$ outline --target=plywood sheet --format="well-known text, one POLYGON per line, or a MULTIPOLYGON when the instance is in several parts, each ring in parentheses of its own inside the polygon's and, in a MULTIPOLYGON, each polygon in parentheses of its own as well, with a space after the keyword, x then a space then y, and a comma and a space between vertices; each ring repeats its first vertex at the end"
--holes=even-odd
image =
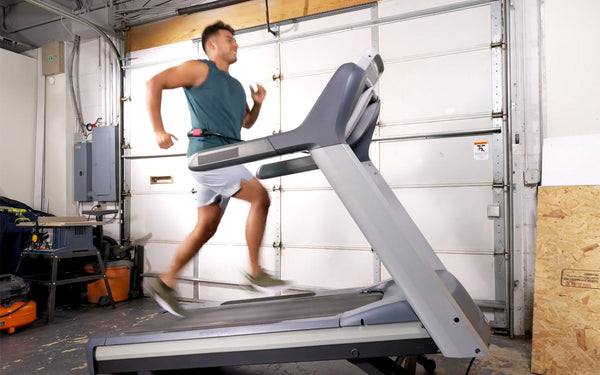
MULTIPOLYGON (((266 24, 265 2, 261 0, 254 0, 225 7, 177 17, 167 20, 133 27, 127 33, 127 50, 130 52, 200 38, 204 28, 218 20, 222 20, 237 30, 258 26, 266 24)), ((277 22, 354 6, 370 3, 377 0, 335 0, 319 1, 297 0, 269 0, 269 14, 270 22, 277 22)))
POLYGON ((567 374, 578 375, 599 373, 600 365, 600 186, 545 186, 539 188, 538 205, 537 237, 532 355, 532 372, 540 374, 567 374))

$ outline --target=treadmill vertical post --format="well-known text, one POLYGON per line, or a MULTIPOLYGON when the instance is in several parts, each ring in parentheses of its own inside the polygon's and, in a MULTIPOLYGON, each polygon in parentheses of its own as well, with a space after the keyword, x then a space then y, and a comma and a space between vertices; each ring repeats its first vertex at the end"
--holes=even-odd
MULTIPOLYGON (((377 169, 368 167, 370 162, 361 163, 347 144, 341 144, 311 150, 311 156, 338 195, 349 212, 398 285, 402 288, 411 306, 439 348, 446 357, 457 357, 464 358, 488 355, 488 347, 481 335, 489 336, 489 327, 485 324, 480 324, 483 328, 474 326, 434 270, 444 266, 441 262, 390 188, 379 175, 377 169)), ((481 317, 471 317, 475 321, 485 319, 480 312, 481 317)))

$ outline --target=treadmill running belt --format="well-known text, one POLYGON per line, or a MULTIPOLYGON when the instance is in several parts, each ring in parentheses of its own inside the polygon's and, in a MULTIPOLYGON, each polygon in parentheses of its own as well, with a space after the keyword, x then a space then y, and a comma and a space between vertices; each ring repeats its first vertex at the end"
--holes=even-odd
POLYGON ((204 329, 276 323, 288 320, 330 316, 334 316, 379 300, 384 296, 382 292, 370 292, 368 293, 339 294, 319 296, 307 296, 292 298, 285 296, 277 299, 267 298, 262 300, 258 299, 253 302, 238 301, 239 303, 229 303, 213 307, 187 311, 188 316, 182 320, 167 313, 162 314, 155 318, 125 333, 138 333, 151 331, 155 332, 197 330, 204 329))

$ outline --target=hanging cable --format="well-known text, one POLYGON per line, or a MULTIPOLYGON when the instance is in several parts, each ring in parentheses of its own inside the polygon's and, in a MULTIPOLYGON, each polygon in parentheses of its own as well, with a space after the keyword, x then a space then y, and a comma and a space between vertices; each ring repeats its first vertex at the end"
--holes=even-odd
POLYGON ((266 10, 266 21, 268 32, 275 36, 275 37, 279 37, 278 36, 277 32, 273 31, 270 26, 269 15, 269 13, 268 0, 265 0, 266 10))
POLYGON ((72 50, 70 56, 68 74, 70 85, 70 91, 74 109, 76 117, 76 122, 82 134, 86 137, 89 136, 85 125, 82 119, 82 113, 80 105, 79 94, 79 89, 75 90, 75 84, 74 75, 76 57, 78 62, 80 42, 80 36, 76 35, 75 34, 74 38, 72 50))
POLYGON ((6 32, 7 30, 6 25, 5 20, 6 22, 6 7, 4 6, 2 6, 2 27, 6 32))
POLYGON ((466 371, 465 375, 469 375, 469 373, 475 359, 475 357, 472 357, 472 358, 466 371))

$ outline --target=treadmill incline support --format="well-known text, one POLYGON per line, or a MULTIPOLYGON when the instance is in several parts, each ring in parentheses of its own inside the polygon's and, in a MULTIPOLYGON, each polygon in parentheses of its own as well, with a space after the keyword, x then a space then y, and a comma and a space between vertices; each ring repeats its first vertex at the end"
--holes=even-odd
POLYGON ((468 316, 435 272, 435 268, 443 266, 406 211, 402 207, 388 185, 376 182, 381 178, 376 168, 369 168, 370 162, 361 163, 347 143, 312 150, 311 155, 373 248, 377 253, 396 282, 405 292, 407 300, 445 357, 467 358, 487 355, 490 331, 481 313, 477 316, 468 316))

